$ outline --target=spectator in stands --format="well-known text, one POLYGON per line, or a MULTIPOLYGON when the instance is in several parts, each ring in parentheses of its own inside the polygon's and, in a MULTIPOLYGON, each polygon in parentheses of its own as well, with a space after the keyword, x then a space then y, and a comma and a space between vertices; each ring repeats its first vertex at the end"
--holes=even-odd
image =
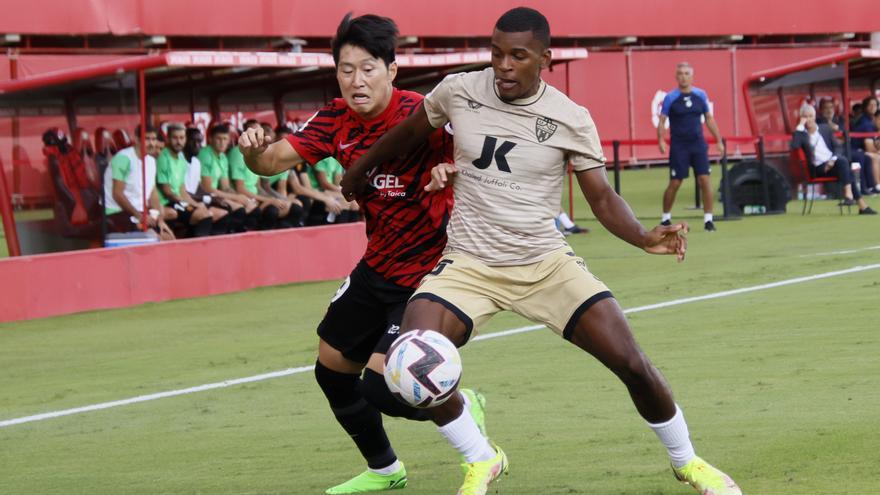
POLYGON ((800 108, 800 119, 791 143, 793 149, 802 148, 816 177, 836 176, 843 191, 843 198, 842 205, 858 205, 860 215, 875 215, 876 211, 870 208, 862 198, 857 187, 849 162, 840 152, 841 148, 840 144, 833 135, 833 131, 829 124, 816 124, 816 110, 811 106, 805 105, 800 108))
POLYGON ((255 230, 259 228, 261 213, 256 200, 236 193, 231 184, 230 180, 228 159, 226 153, 230 143, 230 132, 228 124, 223 123, 211 126, 208 133, 208 145, 200 150, 198 156, 201 167, 201 185, 203 190, 214 198, 223 200, 234 211, 241 207, 245 208, 246 215, 245 226, 246 230, 255 230))
MULTIPOLYGON (((150 228, 158 232, 162 240, 175 239, 162 214, 162 207, 155 187, 156 165, 154 157, 148 153, 143 161, 140 157, 139 142, 141 130, 139 126, 136 130, 136 138, 133 145, 120 150, 112 158, 104 176, 106 220, 109 232, 128 232, 150 228), (145 210, 144 196, 149 206, 145 221, 143 214, 145 210), (143 166, 144 174, 140 173, 143 166)), ((155 129, 149 126, 144 131, 145 146, 147 150, 156 148, 157 134, 155 129)))
POLYGON ((692 86, 694 69, 688 62, 678 63, 676 70, 676 79, 679 86, 664 97, 657 130, 658 143, 661 153, 666 154, 665 131, 668 118, 670 129, 670 150, 669 155, 670 177, 668 185, 663 195, 661 225, 671 225, 671 211, 678 190, 692 167, 698 183, 703 201, 705 231, 716 231, 713 219, 713 191, 711 183, 708 150, 703 134, 702 119, 716 140, 719 153, 723 155, 725 151, 723 141, 712 113, 706 93, 702 89, 692 86))
POLYGON ((817 124, 828 124, 834 132, 841 132, 844 128, 844 123, 843 118, 835 113, 835 107, 833 99, 829 98, 822 98, 819 103, 819 115, 816 119, 817 124))
POLYGON ((199 237, 215 234, 226 234, 228 223, 226 210, 216 209, 210 210, 207 206, 190 195, 186 189, 185 183, 188 165, 183 152, 186 140, 185 128, 179 124, 171 123, 166 126, 167 145, 160 154, 157 160, 157 183, 160 199, 163 204, 176 210, 178 224, 184 226, 192 236, 199 237))
POLYGON ((228 221, 227 231, 234 233, 245 232, 246 211, 243 205, 233 202, 228 202, 221 198, 212 196, 201 187, 201 164, 198 155, 202 148, 203 136, 199 128, 191 127, 185 130, 186 140, 183 151, 183 156, 187 164, 187 169, 184 181, 184 187, 190 196, 208 206, 214 218, 221 218, 222 213, 226 213, 225 217, 228 221))
MULTIPOLYGON (((301 226, 303 212, 301 203, 297 200, 294 204, 287 197, 279 198, 264 190, 260 185, 260 177, 252 172, 245 163, 242 154, 237 145, 233 145, 227 153, 229 163, 230 177, 237 193, 257 201, 261 213, 261 228, 270 229, 281 227, 301 226)), ((245 125, 245 130, 261 126, 256 120, 248 120, 245 125)))
POLYGON ((850 126, 851 131, 855 126, 856 121, 861 117, 862 113, 862 103, 857 103, 852 106, 851 111, 849 116, 850 126))
MULTIPOLYGON (((863 192, 874 194, 880 191, 880 185, 878 181, 880 177, 880 149, 876 146, 874 137, 852 137, 851 142, 851 149, 853 161, 857 161, 861 164, 863 172, 863 179, 861 183, 863 192)), ((855 122, 851 130, 855 133, 878 133, 878 127, 875 122, 875 115, 878 111, 878 99, 870 95, 862 101, 862 114, 855 122)))

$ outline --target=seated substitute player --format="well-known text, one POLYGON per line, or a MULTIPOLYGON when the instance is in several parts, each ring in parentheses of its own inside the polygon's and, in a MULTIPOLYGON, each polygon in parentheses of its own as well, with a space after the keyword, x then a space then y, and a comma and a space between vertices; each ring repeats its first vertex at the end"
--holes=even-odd
POLYGON ((245 229, 250 230, 255 230, 259 227, 261 211, 256 200, 236 193, 231 184, 228 158, 226 152, 229 147, 230 137, 230 132, 228 124, 215 124, 208 131, 208 145, 201 149, 197 156, 201 166, 201 187, 205 193, 227 204, 232 212, 243 207, 245 211, 245 229))
POLYGON ((186 227, 192 236, 199 237, 210 235, 214 233, 221 234, 226 232, 226 219, 227 211, 219 209, 210 209, 189 195, 185 187, 185 183, 188 165, 183 152, 186 140, 185 129, 181 124, 171 123, 167 127, 166 133, 167 139, 166 147, 161 151, 157 160, 157 187, 160 199, 163 204, 174 209, 177 213, 177 220, 182 226, 186 227))
MULTIPOLYGON (((396 337, 405 305, 423 276, 437 264, 446 242, 445 230, 451 205, 451 194, 430 194, 423 189, 430 183, 431 168, 451 157, 451 139, 442 129, 427 134, 405 154, 399 154, 376 167, 371 185, 357 199, 365 215, 368 240, 366 253, 337 292, 317 330, 320 337, 315 376, 335 416, 367 461, 368 471, 326 491, 331 494, 358 493, 402 488, 407 483, 405 467, 396 457, 382 425, 381 414, 417 420, 429 420, 425 411, 400 404, 389 392, 382 376, 384 354, 396 337)), ((248 167, 259 175, 270 176, 287 170, 304 160, 314 164, 327 157, 334 157, 347 167, 366 152, 378 138, 420 107, 422 95, 392 87, 397 71, 395 52, 398 30, 393 20, 369 14, 352 19, 350 13, 342 20, 332 44, 337 79, 342 96, 318 111, 306 126, 284 140, 271 143, 260 128, 246 130, 238 141, 248 167)), ((459 398, 469 404, 458 424, 466 424, 479 433, 483 415, 483 398, 472 391, 462 390, 459 398)), ((478 452, 452 441, 468 462, 482 460, 478 452)))
MULTIPOLYGON (((625 384, 637 409, 668 450, 675 476, 704 494, 725 495, 742 493, 730 478, 695 455, 685 420, 666 382, 637 345, 623 313, 607 287, 589 272, 585 263, 572 250, 554 227, 567 161, 573 165, 580 186, 596 218, 613 234, 651 254, 675 254, 681 262, 686 252, 686 224, 659 226, 647 232, 608 183, 598 134, 589 113, 539 77, 551 60, 549 26, 542 13, 522 7, 507 11, 497 22, 491 40, 491 69, 450 75, 425 97, 424 105, 377 142, 345 175, 342 192, 348 196, 364 187, 367 171, 417 144, 448 122, 454 127, 455 165, 441 164, 431 172, 436 177, 428 189, 442 188, 455 173, 454 206, 448 229, 448 245, 438 266, 424 278, 407 307, 401 331, 434 328, 462 346, 474 329, 505 308, 544 325, 604 363, 625 384)), ((485 494, 491 482, 507 468, 506 455, 496 447, 497 455, 488 461, 469 464, 461 494, 485 494)), ((461 410, 459 396, 455 396, 433 409, 461 410)), ((470 439, 491 448, 476 432, 470 431, 470 439)))
MULTIPOLYGON (((132 145, 117 152, 112 158, 104 173, 105 215, 109 232, 130 232, 150 228, 159 233, 161 240, 171 240, 175 238, 171 230, 166 224, 160 200, 155 187, 156 167, 155 159, 148 151, 156 148, 157 132, 153 127, 148 126, 144 133, 145 148, 148 152, 142 162, 140 154, 140 139, 135 139, 132 145), (144 197, 146 197, 151 211, 144 215, 144 197)), ((140 137, 141 130, 139 125, 136 129, 136 137, 140 137)), ((172 210, 169 215, 174 216, 172 210)))
POLYGON ((214 218, 222 218, 227 220, 227 232, 236 233, 243 232, 246 218, 246 212, 244 206, 236 204, 230 204, 218 197, 208 194, 202 186, 201 163, 198 157, 202 147, 203 136, 198 128, 191 127, 186 129, 185 134, 186 138, 183 150, 183 154, 187 167, 184 179, 184 188, 190 196, 208 206, 214 218))
MULTIPOLYGON (((288 228, 299 224, 302 219, 303 210, 299 201, 292 202, 285 198, 277 198, 263 190, 260 181, 260 177, 251 171, 244 162, 244 158, 239 147, 235 144, 227 153, 230 178, 237 193, 257 201, 262 212, 261 225, 262 229, 288 228)), ((262 127, 254 120, 245 123, 245 130, 262 127)))

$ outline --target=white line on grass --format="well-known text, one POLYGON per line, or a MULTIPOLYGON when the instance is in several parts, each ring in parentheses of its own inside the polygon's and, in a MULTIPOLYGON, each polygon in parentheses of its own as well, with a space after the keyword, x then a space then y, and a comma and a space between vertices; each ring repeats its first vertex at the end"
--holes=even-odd
MULTIPOLYGON (((0 428, 26 423, 143 402, 217 389, 313 371, 314 366, 302 366, 248 377, 201 385, 189 388, 144 395, 126 399, 96 404, 0 421, 0 428)), ((626 309, 624 313, 636 313, 696 302, 720 298, 838 276, 871 270, 880 268, 880 263, 871 265, 857 266, 847 269, 800 277, 776 282, 669 301, 655 304, 626 309)), ((503 337, 543 329, 545 325, 533 325, 476 336, 473 340, 478 341, 503 337)))
POLYGON ((876 246, 871 246, 862 248, 858 248, 828 252, 800 255, 800 257, 825 256, 828 256, 846 254, 850 254, 867 251, 874 250, 880 250, 880 245, 876 246))

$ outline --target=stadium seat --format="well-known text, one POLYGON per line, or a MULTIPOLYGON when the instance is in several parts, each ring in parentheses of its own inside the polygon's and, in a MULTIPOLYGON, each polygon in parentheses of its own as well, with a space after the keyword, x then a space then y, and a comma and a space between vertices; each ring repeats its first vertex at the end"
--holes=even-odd
POLYGON ((89 180, 96 190, 101 187, 101 179, 95 159, 95 151, 89 133, 83 128, 77 128, 73 134, 73 149, 79 156, 84 167, 84 170, 89 180))
POLYGON ((111 134, 109 130, 103 127, 96 128, 94 141, 95 153, 95 160, 99 174, 102 181, 104 172, 109 164, 110 159, 118 151, 111 134))
POLYGON ((118 129, 112 133, 113 142, 118 150, 132 146, 133 146, 133 142, 128 132, 123 129, 118 129))
MULTIPOLYGON (((837 177, 815 177, 813 168, 809 164, 803 149, 798 148, 790 151, 789 162, 790 171, 792 178, 797 185, 803 185, 803 201, 802 216, 811 213, 815 195, 815 184, 838 183, 837 177), (806 204, 809 202, 809 210, 806 204)), ((843 207, 839 206, 841 216, 843 213, 843 207)))
MULTIPOLYGON (((86 173, 84 164, 78 151, 71 146, 63 132, 57 128, 52 128, 43 133, 44 151, 55 197, 54 210, 55 223, 62 236, 86 238, 95 236, 100 227, 102 209, 98 187, 90 181, 86 173)), ((84 141, 78 139, 79 146, 84 146, 84 141)))

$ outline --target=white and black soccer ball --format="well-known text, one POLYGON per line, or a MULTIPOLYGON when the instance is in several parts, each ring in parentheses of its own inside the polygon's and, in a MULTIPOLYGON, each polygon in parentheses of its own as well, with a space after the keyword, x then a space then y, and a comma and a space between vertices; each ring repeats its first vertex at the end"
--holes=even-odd
POLYGON ((434 407, 446 401, 455 391, 461 378, 462 368, 461 358, 455 345, 443 335, 433 330, 413 330, 403 334, 396 339, 386 354, 385 361, 384 378, 392 394, 403 403, 420 408, 434 407))

